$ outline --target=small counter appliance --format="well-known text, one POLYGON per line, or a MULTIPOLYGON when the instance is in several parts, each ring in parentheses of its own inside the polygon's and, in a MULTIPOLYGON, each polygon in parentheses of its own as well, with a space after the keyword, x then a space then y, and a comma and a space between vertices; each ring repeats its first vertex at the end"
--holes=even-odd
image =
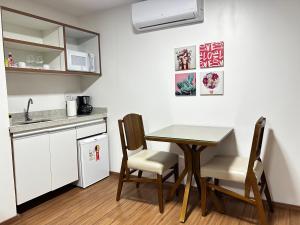
POLYGON ((77 104, 76 100, 69 100, 67 101, 66 102, 67 112, 67 116, 70 117, 76 116, 77 114, 77 104))
POLYGON ((77 109, 78 109, 77 111, 78 115, 87 115, 91 113, 93 109, 93 108, 90 104, 90 96, 78 96, 77 99, 77 109))

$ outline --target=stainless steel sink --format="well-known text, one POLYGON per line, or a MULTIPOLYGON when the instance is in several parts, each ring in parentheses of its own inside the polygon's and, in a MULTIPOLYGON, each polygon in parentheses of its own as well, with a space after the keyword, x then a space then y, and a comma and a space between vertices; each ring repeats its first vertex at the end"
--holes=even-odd
POLYGON ((48 122, 52 120, 44 119, 40 119, 42 120, 35 120, 20 122, 14 124, 17 125, 22 125, 33 124, 37 123, 48 122))

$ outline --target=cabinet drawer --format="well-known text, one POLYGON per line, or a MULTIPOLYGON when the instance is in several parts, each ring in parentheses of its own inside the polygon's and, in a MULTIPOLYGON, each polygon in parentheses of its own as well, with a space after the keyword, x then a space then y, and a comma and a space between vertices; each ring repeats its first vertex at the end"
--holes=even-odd
POLYGON ((85 137, 92 136, 97 134, 106 132, 106 123, 104 122, 102 123, 101 123, 89 125, 78 127, 76 128, 77 132, 77 139, 83 138, 85 137))

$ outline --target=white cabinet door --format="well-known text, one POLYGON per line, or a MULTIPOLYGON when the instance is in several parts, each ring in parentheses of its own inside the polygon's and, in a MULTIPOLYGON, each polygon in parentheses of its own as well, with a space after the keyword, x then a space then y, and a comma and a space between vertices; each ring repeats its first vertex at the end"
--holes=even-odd
POLYGON ((76 131, 74 127, 74 129, 58 131, 56 132, 50 133, 50 144, 51 162, 52 184, 52 190, 54 190, 72 182, 78 180, 78 171, 77 150, 76 131))
POLYGON ((14 158, 15 176, 16 184, 17 204, 19 205, 25 202, 51 191, 51 176, 50 163, 49 140, 49 134, 40 134, 38 135, 28 136, 26 137, 13 139, 14 151, 14 158))

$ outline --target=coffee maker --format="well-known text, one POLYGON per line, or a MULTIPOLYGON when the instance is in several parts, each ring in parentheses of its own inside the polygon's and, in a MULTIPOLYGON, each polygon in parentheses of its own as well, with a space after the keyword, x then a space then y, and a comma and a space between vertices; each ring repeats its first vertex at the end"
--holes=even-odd
POLYGON ((87 115, 91 113, 93 109, 93 108, 90 104, 90 96, 78 96, 77 99, 77 103, 78 109, 77 111, 78 115, 87 115))

